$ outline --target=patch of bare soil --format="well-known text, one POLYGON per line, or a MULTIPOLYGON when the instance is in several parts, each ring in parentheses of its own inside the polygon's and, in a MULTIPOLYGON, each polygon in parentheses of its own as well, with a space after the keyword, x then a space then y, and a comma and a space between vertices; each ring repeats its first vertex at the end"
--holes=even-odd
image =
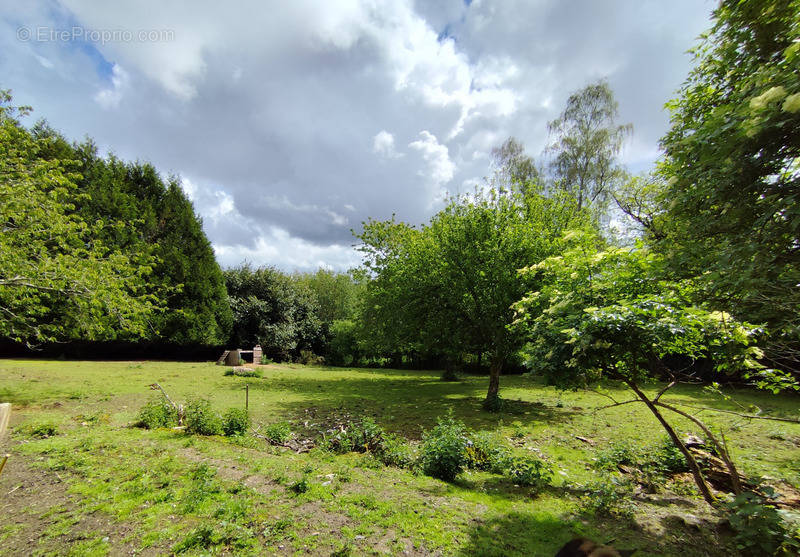
POLYGON ((110 555, 159 555, 163 551, 153 547, 138 553, 136 547, 128 538, 135 530, 132 525, 116 522, 112 517, 100 512, 85 514, 80 510, 80 498, 67 492, 66 478, 58 473, 39 470, 32 467, 24 456, 12 455, 0 476, 0 514, 3 518, 0 536, 7 534, 0 544, 0 553, 7 555, 30 555, 36 552, 51 552, 55 554, 66 554, 71 546, 82 541, 102 537, 111 545, 110 555), (51 536, 46 534, 51 529, 51 536))

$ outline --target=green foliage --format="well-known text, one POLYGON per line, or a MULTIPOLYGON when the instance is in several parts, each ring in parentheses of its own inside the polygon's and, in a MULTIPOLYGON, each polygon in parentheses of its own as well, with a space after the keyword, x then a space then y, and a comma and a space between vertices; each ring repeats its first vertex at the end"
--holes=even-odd
POLYGON ((300 351, 299 357, 297 358, 297 362, 306 365, 310 365, 317 366, 324 365, 325 361, 324 357, 319 356, 314 354, 311 350, 305 349, 300 351))
POLYGON ((773 504, 769 504, 769 499, 774 498, 774 491, 768 487, 763 487, 766 498, 751 492, 744 492, 736 496, 725 505, 731 525, 736 533, 734 539, 737 547, 743 554, 752 555, 796 555, 800 550, 800 538, 789 530, 782 517, 773 504))
POLYGON ((294 494, 299 495, 305 493, 311 488, 306 476, 304 476, 301 479, 296 481, 289 485, 288 489, 294 494))
POLYGON ((516 485, 528 486, 540 489, 550 484, 553 474, 552 467, 546 462, 539 458, 531 456, 513 458, 506 469, 505 473, 516 485))
POLYGON ((323 339, 322 324, 317 314, 318 307, 315 296, 307 286, 297 282, 290 276, 270 267, 254 269, 247 265, 224 271, 225 282, 234 316, 232 343, 239 346, 261 345, 265 356, 280 361, 296 359, 302 350, 321 352, 323 339))
POLYGON ((223 415, 222 422, 222 430, 226 436, 242 435, 246 433, 250 425, 250 419, 246 410, 239 408, 231 408, 223 415))
POLYGON ((330 326, 328 343, 326 355, 330 364, 341 366, 348 366, 357 364, 361 356, 361 352, 359 344, 358 326, 356 321, 347 319, 349 320, 334 320, 330 326))
POLYGON ((3 232, 0 236, 0 336, 31 344, 47 341, 114 339, 118 338, 135 339, 146 335, 157 304, 146 291, 145 282, 152 271, 153 259, 145 255, 135 256, 106 238, 106 230, 117 230, 125 225, 117 221, 106 222, 100 215, 84 216, 75 210, 88 199, 86 193, 80 186, 79 166, 73 153, 67 151, 62 158, 47 158, 56 141, 48 137, 36 137, 20 125, 15 116, 30 110, 10 108, 10 92, 0 90, 0 226, 3 232))
POLYGON ((163 427, 172 427, 178 425, 178 411, 162 396, 155 395, 140 409, 138 416, 138 422, 144 427, 148 429, 155 429, 163 427))
POLYGON ((562 233, 569 227, 589 226, 589 216, 578 211, 571 197, 559 194, 546 197, 532 191, 528 193, 491 190, 455 198, 426 225, 418 228, 393 221, 365 223, 358 248, 363 253, 365 273, 375 277, 367 284, 362 318, 363 326, 369 331, 373 350, 382 353, 421 354, 455 358, 466 353, 488 353, 492 379, 487 399, 497 394, 500 371, 521 345, 524 337, 508 328, 514 317, 510 305, 522 296, 527 286, 516 270, 560 251, 562 233))
POLYGON ((287 421, 282 421, 267 425, 264 429, 264 435, 273 443, 278 444, 282 444, 286 442, 290 439, 292 434, 290 425, 287 421))
POLYGON ((499 474, 503 474, 508 470, 513 458, 511 450, 498 434, 489 432, 479 432, 469 436, 465 448, 466 460, 467 458, 466 466, 471 469, 487 471, 499 474))
POLYGON ((660 279, 661 259, 642 248, 597 250, 596 238, 579 233, 568 236, 573 246, 562 254, 525 269, 523 274, 533 274, 541 280, 542 288, 528 295, 517 304, 518 316, 517 326, 528 332, 530 340, 527 351, 531 368, 562 388, 576 388, 595 382, 604 376, 633 382, 669 371, 662 362, 668 356, 710 361, 716 373, 740 373, 767 389, 778 385, 787 378, 774 370, 764 370, 757 360, 763 353, 753 345, 760 329, 738 322, 726 313, 693 306, 690 300, 693 284, 687 281, 678 284, 660 279))
POLYGON ((58 435, 59 429, 56 424, 48 422, 43 422, 39 423, 35 423, 22 427, 20 432, 29 437, 42 439, 58 435))
POLYGON ((669 437, 665 437, 657 448, 653 454, 653 463, 656 468, 663 473, 672 474, 682 473, 689 471, 685 456, 669 437))
POLYGON ((548 127, 553 138, 547 150, 554 156, 551 165, 555 175, 555 186, 559 189, 566 191, 575 197, 579 209, 593 204, 602 207, 615 181, 624 174, 616 160, 625 139, 632 131, 632 125, 618 125, 614 122, 618 114, 618 105, 607 82, 602 80, 587 86, 569 97, 565 110, 556 120, 549 122, 548 127))
POLYGON ((222 421, 220 417, 212 408, 209 400, 202 398, 197 398, 188 402, 185 408, 185 415, 184 422, 188 433, 203 435, 218 435, 222 433, 222 421))
POLYGON ((630 494, 634 491, 629 479, 622 478, 617 475, 610 475, 586 486, 586 492, 582 499, 582 508, 585 513, 591 516, 597 515, 627 518, 633 516, 633 506, 630 500, 630 494))
POLYGON ((424 434, 420 451, 420 466, 424 474, 446 481, 451 482, 461 473, 468 463, 466 450, 467 444, 467 430, 465 424, 450 417, 439 419, 435 427, 424 434))
POLYGON ((667 105, 671 111, 671 128, 661 141, 666 155, 661 171, 666 180, 663 202, 666 237, 657 247, 665 253, 674 272, 681 276, 700 276, 703 286, 702 297, 725 302, 737 318, 767 324, 773 334, 770 353, 788 363, 800 347, 800 288, 800 250, 796 247, 800 225, 800 115, 800 47, 797 40, 800 29, 800 3, 796 0, 773 0, 753 1, 723 0, 714 12, 714 25, 694 50, 695 66, 675 99, 667 105))
POLYGON ((340 454, 351 452, 370 453, 380 462, 386 465, 402 467, 409 465, 412 461, 411 450, 407 444, 400 438, 387 432, 370 418, 366 418, 351 422, 341 430, 325 438, 324 447, 328 450, 340 454))
POLYGON ((636 466, 640 461, 642 456, 641 451, 638 447, 629 442, 617 442, 596 452, 595 467, 602 470, 615 470, 619 465, 636 466))

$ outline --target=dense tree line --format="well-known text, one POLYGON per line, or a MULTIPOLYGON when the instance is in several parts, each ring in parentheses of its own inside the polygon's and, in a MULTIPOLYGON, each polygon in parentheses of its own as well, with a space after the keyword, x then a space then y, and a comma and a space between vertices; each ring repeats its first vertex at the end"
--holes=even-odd
POLYGON ((2 190, 2 268, 0 280, 0 333, 4 338, 30 344, 54 341, 152 341, 182 345, 187 344, 216 345, 227 341, 233 320, 222 275, 198 217, 175 177, 165 182, 152 165, 99 156, 92 142, 70 143, 42 121, 29 130, 18 123, 19 110, 12 108, 10 94, 4 91, 0 111, 1 130, 0 183, 2 190))

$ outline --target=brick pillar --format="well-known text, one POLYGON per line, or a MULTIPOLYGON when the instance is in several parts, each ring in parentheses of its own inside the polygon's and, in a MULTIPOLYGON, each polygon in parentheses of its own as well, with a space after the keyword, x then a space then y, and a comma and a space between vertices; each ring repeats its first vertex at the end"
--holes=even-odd
POLYGON ((261 363, 262 353, 262 349, 260 345, 256 345, 253 349, 253 363, 255 364, 259 364, 261 363))

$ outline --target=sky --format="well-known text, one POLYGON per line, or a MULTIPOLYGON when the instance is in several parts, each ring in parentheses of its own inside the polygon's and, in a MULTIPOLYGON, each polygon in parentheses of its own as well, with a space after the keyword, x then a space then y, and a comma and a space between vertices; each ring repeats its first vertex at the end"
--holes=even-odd
POLYGON ((271 265, 287 271, 344 270, 359 264, 353 233, 368 218, 424 223, 442 207, 446 194, 470 192, 490 174, 491 149, 513 135, 538 162, 548 141, 547 124, 562 111, 570 94, 599 79, 607 79, 620 105, 619 123, 633 123, 634 133, 620 157, 632 172, 647 171, 659 155, 658 143, 670 121, 662 105, 672 97, 693 65, 688 51, 709 25, 714 2, 701 0, 436 0, 424 1, 336 0, 291 2, 178 0, 169 1, 0 0, 0 88, 13 90, 14 102, 35 107, 28 124, 41 117, 72 140, 91 136, 102 152, 153 163, 164 176, 177 175, 198 212, 221 265, 271 265))

